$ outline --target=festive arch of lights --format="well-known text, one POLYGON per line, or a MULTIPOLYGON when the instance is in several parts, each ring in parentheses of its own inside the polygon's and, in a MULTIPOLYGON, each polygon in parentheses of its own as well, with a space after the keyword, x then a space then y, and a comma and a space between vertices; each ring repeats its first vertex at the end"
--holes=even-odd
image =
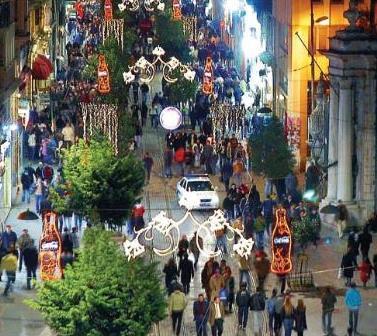
POLYGON ((164 61, 162 58, 165 54, 164 49, 159 46, 156 46, 153 51, 154 58, 153 62, 149 62, 144 56, 138 59, 134 66, 129 66, 129 71, 123 73, 123 77, 126 84, 133 82, 137 77, 143 83, 150 83, 153 79, 156 73, 156 65, 160 64, 162 68, 162 73, 165 80, 170 83, 175 83, 178 79, 176 72, 178 69, 178 73, 182 74, 188 81, 193 81, 195 77, 195 71, 191 69, 186 65, 182 64, 177 58, 171 57, 168 61, 164 61))
POLYGON ((166 256, 174 253, 178 248, 179 239, 174 239, 174 237, 180 237, 180 225, 184 223, 187 219, 191 219, 194 225, 197 229, 196 242, 197 246, 202 254, 209 257, 219 256, 222 251, 212 251, 201 247, 199 243, 199 236, 208 235, 215 237, 216 232, 226 229, 226 236, 229 241, 234 239, 235 236, 238 236, 238 241, 233 246, 233 251, 237 254, 242 257, 248 258, 252 250, 254 243, 252 238, 246 239, 243 235, 243 230, 232 227, 227 221, 222 210, 216 210, 213 215, 203 222, 199 222, 192 214, 190 210, 187 210, 184 216, 177 221, 167 217, 166 212, 162 211, 149 222, 146 227, 135 232, 136 236, 134 240, 126 240, 123 245, 126 257, 130 260, 142 255, 146 250, 147 242, 153 242, 154 238, 154 231, 162 234, 168 242, 168 246, 163 249, 152 247, 153 252, 159 256, 166 256))
POLYGON ((118 6, 119 10, 123 12, 125 10, 127 10, 135 12, 139 10, 141 6, 145 8, 146 11, 151 12, 156 10, 161 12, 164 11, 165 7, 165 3, 161 0, 123 0, 118 6))

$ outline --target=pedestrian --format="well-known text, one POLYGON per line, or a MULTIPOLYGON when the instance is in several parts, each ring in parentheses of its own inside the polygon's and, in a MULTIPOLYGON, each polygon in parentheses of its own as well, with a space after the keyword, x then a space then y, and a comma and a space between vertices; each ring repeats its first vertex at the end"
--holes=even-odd
POLYGON ((18 239, 19 255, 19 269, 20 273, 22 269, 23 257, 23 253, 24 249, 28 247, 32 242, 32 240, 29 234, 27 229, 23 229, 21 234, 18 239))
POLYGON ((142 135, 143 133, 142 128, 139 122, 137 122, 135 126, 135 134, 134 139, 136 144, 136 148, 139 149, 141 148, 142 142, 142 135))
POLYGON ((251 287, 251 281, 249 271, 249 263, 248 259, 244 256, 238 256, 239 272, 239 280, 241 285, 243 282, 247 283, 247 288, 250 289, 251 287))
POLYGON ((223 332, 223 328, 225 313, 224 307, 219 297, 215 296, 213 300, 210 305, 209 318, 209 322, 211 326, 212 336, 221 336, 223 332))
POLYGON ((263 292, 262 288, 258 287, 257 288, 255 293, 251 295, 250 302, 250 310, 252 311, 253 317, 253 331, 255 336, 262 336, 263 322, 263 313, 265 309, 265 296, 263 292))
POLYGON ((273 336, 274 334, 274 325, 275 309, 277 298, 277 291, 275 287, 272 291, 271 297, 267 300, 267 308, 268 320, 269 332, 270 336, 273 336))
POLYGON ((244 329, 245 331, 247 324, 248 320, 248 316, 250 299, 250 294, 248 290, 247 289, 247 285, 244 281, 243 283, 241 283, 240 289, 237 293, 236 296, 236 304, 238 308, 238 325, 240 329, 244 329))
POLYGON ((265 223, 267 234, 270 234, 270 232, 273 220, 273 216, 274 206, 275 208, 277 204, 276 201, 272 200, 271 195, 270 193, 268 196, 267 194, 267 198, 262 204, 262 208, 263 216, 265 220, 265 223))
POLYGON ((368 257, 364 257, 362 262, 358 269, 360 273, 360 279, 363 284, 364 289, 365 288, 367 283, 369 280, 371 276, 372 270, 372 266, 368 257))
POLYGON ((184 293, 178 288, 176 288, 172 294, 170 296, 168 301, 169 313, 171 317, 172 321, 172 325, 173 333, 178 336, 180 333, 183 315, 183 313, 187 305, 187 302, 184 293))
POLYGON ((223 184, 224 184, 225 190, 227 193, 229 190, 229 186, 230 178, 232 177, 233 173, 233 168, 230 160, 226 158, 225 161, 222 166, 221 171, 221 176, 223 184))
POLYGON ((325 292, 321 299, 322 307, 322 329, 324 334, 327 335, 331 335, 333 330, 332 325, 332 315, 334 311, 335 307, 335 303, 337 302, 337 299, 333 292, 332 292, 330 287, 326 287, 325 292))
POLYGON ((25 248, 23 252, 24 262, 26 267, 27 273, 27 289, 30 290, 31 288, 31 284, 32 278, 35 282, 36 280, 36 272, 38 265, 38 251, 35 245, 33 240, 31 240, 31 243, 25 248))
POLYGON ((212 300, 216 297, 219 297, 220 292, 225 286, 225 281, 223 276, 221 275, 220 270, 219 268, 215 268, 214 273, 211 277, 209 283, 209 287, 211 292, 211 296, 212 300))
POLYGON ((72 229, 71 236, 73 247, 74 251, 75 250, 79 249, 79 239, 77 229, 77 227, 73 227, 72 229))
POLYGON ((299 299, 298 302, 294 315, 295 319, 295 331, 297 332, 297 336, 303 336, 304 332, 307 328, 306 315, 306 308, 302 299, 299 299))
POLYGON ((2 233, 1 238, 2 244, 2 248, 6 251, 8 251, 9 248, 13 246, 13 247, 16 246, 17 240, 18 240, 17 235, 12 229, 12 226, 8 224, 6 226, 6 230, 2 233))
POLYGON ((357 269, 357 267, 356 256, 354 255, 352 247, 349 246, 348 249, 347 253, 343 256, 341 264, 342 274, 345 279, 346 279, 346 286, 350 286, 354 273, 355 269, 357 269))
POLYGON ((368 257, 370 246, 372 243, 372 236, 369 232, 368 227, 369 226, 365 225, 362 233, 359 235, 358 240, 358 241, 360 245, 360 251, 362 255, 363 260, 368 257))
POLYGON ((64 229, 64 232, 62 236, 62 248, 63 250, 68 252, 73 253, 73 244, 71 234, 66 226, 64 229))
POLYGON ((254 266, 257 276, 258 283, 258 287, 262 288, 263 290, 265 281, 270 271, 270 262, 266 256, 266 253, 262 250, 257 250, 255 254, 255 257, 254 266))
POLYGON ((3 269, 5 271, 7 276, 7 280, 3 294, 4 296, 8 296, 9 291, 12 291, 12 284, 15 282, 17 266, 18 261, 17 260, 17 254, 15 249, 13 245, 11 245, 8 249, 6 254, 1 260, 0 269, 2 273, 3 269))
POLYGON ((36 183, 35 196, 36 207, 36 211, 39 215, 41 212, 41 203, 43 199, 44 187, 43 183, 41 178, 38 178, 36 183))
POLYGON ((182 236, 179 242, 178 243, 178 252, 177 254, 179 258, 180 261, 186 253, 188 253, 189 246, 189 242, 186 235, 182 235, 182 236))
POLYGON ((201 280, 202 288, 204 288, 206 293, 207 300, 210 300, 211 296, 210 294, 211 294, 210 286, 209 285, 210 279, 213 273, 213 269, 214 259, 212 256, 205 264, 203 269, 201 273, 201 280))
POLYGON ((354 335, 358 334, 357 330, 359 310, 362 303, 362 301, 360 293, 356 287, 356 285, 353 281, 350 286, 351 287, 347 289, 345 296, 345 303, 349 312, 349 327, 352 331, 354 335))
POLYGON ((257 217, 254 222, 254 229, 256 236, 256 245, 257 249, 262 250, 264 249, 264 237, 265 229, 269 230, 268 229, 268 227, 266 225, 267 222, 265 218, 267 218, 260 213, 257 216, 257 217))
POLYGON ((194 266, 195 270, 197 269, 197 265, 199 258, 200 254, 200 250, 204 249, 203 248, 203 239, 198 234, 196 230, 194 233, 194 234, 189 243, 189 248, 191 252, 194 256, 194 266))
POLYGON ((285 300, 285 298, 284 294, 279 294, 276 299, 275 307, 274 320, 274 331, 276 336, 280 336, 281 334, 282 327, 283 321, 283 315, 282 313, 285 300))
POLYGON ((21 176, 22 192, 22 202, 25 202, 29 204, 30 202, 31 187, 33 183, 33 180, 29 173, 26 166, 21 176))
POLYGON ((291 336, 294 324, 294 308, 291 302, 290 298, 291 297, 287 295, 285 298, 281 313, 284 329, 284 335, 287 336, 291 336))
POLYGON ((189 292, 191 279, 195 278, 194 277, 194 268, 193 263, 189 258, 188 260, 188 255, 189 254, 185 253, 179 264, 179 269, 178 271, 181 275, 181 282, 183 286, 183 292, 187 295, 189 292))
POLYGON ((375 287, 377 287, 377 255, 376 253, 373 257, 373 266, 375 278, 375 287))
POLYGON ((207 336, 207 324, 209 316, 209 302, 205 299, 203 294, 199 294, 198 299, 194 302, 193 307, 193 313, 196 329, 197 336, 207 336))
POLYGON ((165 264, 163 269, 163 273, 165 273, 165 285, 168 290, 169 287, 173 280, 177 280, 179 274, 178 271, 177 266, 175 262, 174 258, 170 258, 166 264, 165 264))
POLYGON ((177 166, 179 170, 180 176, 184 177, 184 172, 185 154, 185 149, 184 147, 180 147, 175 151, 175 155, 174 158, 177 164, 177 166))
POLYGON ((173 174, 172 173, 173 155, 173 151, 170 147, 166 147, 164 153, 164 176, 168 178, 172 178, 173 174))
POLYGON ((346 207, 343 203, 342 200, 338 200, 338 204, 337 208, 338 210, 337 223, 338 234, 340 239, 343 238, 344 233, 343 232, 347 225, 348 215, 348 211, 346 207))
POLYGON ((146 152, 144 157, 143 160, 144 164, 144 168, 147 174, 147 181, 149 184, 152 169, 154 162, 152 158, 149 154, 150 153, 146 152))
POLYGON ((233 312, 232 308, 234 303, 235 297, 235 280, 230 267, 226 265, 224 275, 225 285, 224 289, 227 294, 226 305, 227 303, 227 310, 229 313, 233 312))

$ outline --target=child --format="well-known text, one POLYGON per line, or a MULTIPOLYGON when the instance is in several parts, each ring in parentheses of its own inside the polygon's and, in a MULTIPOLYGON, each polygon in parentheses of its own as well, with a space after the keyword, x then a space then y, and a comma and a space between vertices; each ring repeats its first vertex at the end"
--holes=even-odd
POLYGON ((360 278, 363 283, 363 286, 366 287, 366 284, 370 278, 372 270, 372 267, 368 257, 365 257, 359 267, 360 274, 360 278))

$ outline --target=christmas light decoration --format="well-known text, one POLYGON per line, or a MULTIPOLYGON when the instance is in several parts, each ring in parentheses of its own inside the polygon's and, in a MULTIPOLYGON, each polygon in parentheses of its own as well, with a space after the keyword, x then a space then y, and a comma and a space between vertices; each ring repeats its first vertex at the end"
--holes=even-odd
POLYGON ((173 20, 181 20, 182 16, 180 0, 173 0, 172 5, 172 16, 173 20))
POLYGON ((276 224, 272 234, 271 243, 272 257, 271 268, 271 272, 282 275, 289 273, 292 269, 291 251, 292 239, 291 232, 287 222, 286 210, 284 208, 280 208, 276 210, 276 224))
POLYGON ((154 58, 153 62, 149 62, 146 58, 142 57, 138 59, 134 66, 129 66, 129 71, 123 73, 123 77, 126 84, 130 83, 136 79, 136 76, 143 83, 150 83, 153 79, 155 75, 156 71, 156 65, 159 64, 162 66, 162 71, 163 77, 167 82, 171 83, 175 83, 178 79, 176 72, 178 69, 178 73, 182 74, 188 81, 193 81, 195 77, 195 71, 191 70, 188 66, 181 63, 177 58, 173 57, 170 58, 169 61, 165 61, 161 58, 165 53, 164 49, 159 46, 156 46, 153 51, 154 58))
POLYGON ((198 38, 197 19, 197 17, 195 16, 184 16, 182 17, 183 31, 186 36, 187 36, 189 40, 197 42, 198 38))
POLYGON ((111 37, 115 38, 119 46, 121 46, 121 47, 123 51, 124 41, 124 20, 122 19, 112 19, 110 20, 104 20, 102 26, 102 43, 104 44, 107 38, 111 37))
POLYGON ((44 214, 43 219, 43 228, 40 240, 39 254, 40 268, 41 279, 44 281, 58 280, 62 277, 61 256, 62 244, 59 232, 58 233, 57 226, 58 216, 55 212, 49 211, 44 214))
POLYGON ((118 7, 120 11, 128 10, 131 11, 137 11, 141 8, 139 7, 144 7, 146 11, 150 12, 155 11, 164 11, 165 7, 165 3, 161 0, 123 0, 122 3, 118 4, 118 7))
POLYGON ((114 104, 81 103, 80 105, 82 113, 84 128, 83 136, 86 141, 90 135, 91 137, 96 129, 98 130, 108 137, 109 140, 113 145, 114 150, 117 155, 118 151, 118 129, 119 125, 118 112, 118 106, 114 104))
POLYGON ((216 210, 213 215, 203 222, 198 222, 189 209, 184 216, 177 221, 167 217, 166 212, 162 211, 149 222, 146 227, 135 232, 136 236, 132 241, 126 240, 124 243, 124 251, 126 256, 129 260, 140 256, 145 252, 147 243, 154 240, 154 234, 158 233, 163 235, 168 246, 165 248, 152 247, 153 252, 160 256, 166 256, 172 254, 177 250, 180 236, 180 227, 186 220, 190 219, 197 228, 197 245, 201 253, 208 257, 213 257, 221 255, 221 251, 214 251, 202 248, 198 241, 199 236, 206 237, 205 240, 208 240, 207 236, 212 236, 214 239, 216 231, 223 230, 226 228, 227 232, 226 236, 229 241, 234 239, 235 235, 239 236, 238 243, 233 246, 234 252, 243 257, 248 258, 255 243, 252 238, 247 239, 243 237, 242 230, 233 228, 227 221, 222 210, 216 210))
POLYGON ((221 103, 215 102, 210 108, 210 116, 212 123, 214 129, 219 130, 222 135, 229 133, 233 133, 240 134, 244 126, 246 113, 246 108, 242 105, 232 105, 228 103, 221 103))
POLYGON ((98 57, 98 92, 103 93, 109 93, 110 91, 110 77, 107 64, 105 58, 105 56, 100 54, 98 57))
POLYGON ((214 79, 214 74, 212 60, 210 57, 207 57, 205 66, 204 71, 203 79, 202 90, 204 94, 209 95, 213 93, 213 89, 214 85, 213 81, 214 79))

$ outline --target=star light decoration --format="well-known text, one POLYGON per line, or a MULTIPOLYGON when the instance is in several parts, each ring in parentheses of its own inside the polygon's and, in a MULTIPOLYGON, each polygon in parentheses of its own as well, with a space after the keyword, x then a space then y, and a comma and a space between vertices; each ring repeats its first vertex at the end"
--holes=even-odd
POLYGON ((125 10, 127 10, 135 12, 139 10, 142 5, 145 9, 145 10, 149 12, 156 11, 156 10, 161 12, 164 11, 165 7, 165 3, 161 0, 123 0, 122 3, 118 4, 118 6, 119 10, 123 12, 125 10))
POLYGON ((154 58, 153 62, 150 62, 143 56, 138 59, 134 66, 129 66, 129 71, 123 73, 123 77, 126 84, 133 82, 137 77, 143 83, 150 83, 153 79, 156 73, 156 65, 159 64, 162 66, 162 73, 165 80, 169 83, 175 83, 178 79, 175 72, 178 71, 178 73, 183 74, 184 78, 190 81, 194 81, 196 72, 186 65, 182 64, 177 58, 171 57, 168 61, 164 61, 162 57, 165 53, 164 49, 159 46, 156 46, 153 51, 154 58))
POLYGON ((254 243, 252 238, 246 239, 243 235, 243 230, 233 228, 227 221, 222 210, 216 210, 213 215, 203 222, 198 222, 189 209, 185 214, 180 220, 176 221, 166 216, 166 212, 162 211, 149 222, 145 228, 135 231, 136 236, 133 241, 127 240, 123 244, 126 257, 130 260, 141 256, 146 250, 145 243, 141 243, 142 239, 146 242, 155 240, 154 233, 156 231, 164 236, 168 242, 167 248, 162 249, 153 247, 153 251, 158 255, 163 257, 174 253, 178 248, 179 239, 174 239, 173 237, 180 238, 180 225, 184 223, 189 218, 197 228, 196 243, 201 253, 208 257, 215 257, 221 254, 221 250, 215 251, 210 250, 201 247, 198 240, 204 230, 206 235, 212 235, 214 238, 217 231, 227 229, 226 237, 230 241, 234 239, 235 235, 239 236, 238 242, 232 247, 235 253, 242 257, 248 258, 252 250, 254 243))

